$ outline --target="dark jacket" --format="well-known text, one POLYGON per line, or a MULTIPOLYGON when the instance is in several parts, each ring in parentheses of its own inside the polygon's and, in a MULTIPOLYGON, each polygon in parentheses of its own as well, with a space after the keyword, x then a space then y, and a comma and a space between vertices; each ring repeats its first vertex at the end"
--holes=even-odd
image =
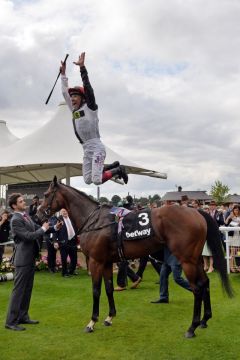
POLYGON ((4 222, 0 227, 0 244, 3 243, 7 242, 9 239, 10 227, 10 223, 8 220, 4 222))
POLYGON ((29 220, 25 220, 21 213, 14 213, 11 222, 11 227, 13 238, 15 243, 15 247, 13 257, 13 264, 16 266, 24 266, 34 264, 36 258, 39 253, 40 247, 40 242, 43 235, 44 231, 40 226, 35 223, 29 218, 29 220))
POLYGON ((59 220, 63 221, 63 224, 60 230, 58 230, 56 234, 58 242, 60 247, 66 245, 76 245, 77 243, 77 228, 71 219, 70 218, 74 231, 75 231, 75 235, 71 241, 71 243, 68 239, 68 234, 66 225, 62 216, 61 217, 60 215, 59 220))

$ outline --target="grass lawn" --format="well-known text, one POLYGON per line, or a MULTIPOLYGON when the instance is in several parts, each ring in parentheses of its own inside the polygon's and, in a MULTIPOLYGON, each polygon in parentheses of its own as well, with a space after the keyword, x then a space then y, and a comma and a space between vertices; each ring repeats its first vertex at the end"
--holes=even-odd
POLYGON ((193 300, 192 294, 184 290, 174 283, 171 277, 170 286, 170 304, 150 304, 150 300, 156 300, 159 296, 159 286, 155 284, 157 277, 155 272, 150 265, 144 273, 144 278, 138 289, 115 293, 115 298, 117 310, 117 317, 113 319, 113 325, 107 328, 102 324, 108 313, 108 307, 104 289, 102 289, 102 298, 100 306, 100 318, 95 327, 95 332, 90 334, 84 333, 84 328, 89 322, 92 308, 91 281, 85 270, 80 271, 80 275, 70 278, 63 278, 58 274, 50 274, 46 272, 37 272, 35 278, 35 282, 30 310, 31 318, 40 320, 40 325, 27 325, 27 330, 23 332, 13 332, 5 329, 4 326, 9 296, 13 285, 11 281, 4 283, 0 283, 0 324, 0 359, 7 360, 67 360, 84 359, 143 360, 168 360, 173 359, 177 360, 240 359, 240 303, 239 298, 240 274, 232 274, 231 279, 236 295, 232 300, 223 295, 219 278, 216 273, 210 274, 211 292, 213 315, 208 328, 196 330, 196 338, 190 339, 185 339, 184 334, 190 324, 192 316, 193 300))

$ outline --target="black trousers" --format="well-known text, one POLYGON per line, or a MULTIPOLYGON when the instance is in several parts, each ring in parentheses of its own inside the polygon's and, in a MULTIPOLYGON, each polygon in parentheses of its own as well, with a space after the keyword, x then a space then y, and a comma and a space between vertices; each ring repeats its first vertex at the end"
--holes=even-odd
POLYGON ((54 245, 48 238, 46 241, 47 250, 47 254, 48 266, 49 270, 54 271, 55 271, 56 265, 56 255, 57 251, 54 247, 54 245))
POLYGON ((117 281, 117 285, 121 287, 126 287, 127 285, 127 277, 129 277, 132 282, 133 282, 137 281, 139 277, 130 267, 127 260, 119 263, 117 263, 119 270, 118 268, 117 281))
POLYGON ((5 248, 4 245, 0 245, 0 265, 2 263, 4 251, 5 248))
POLYGON ((139 265, 138 269, 136 273, 138 275, 142 278, 143 278, 143 274, 144 272, 148 261, 150 261, 154 269, 155 269, 159 276, 160 276, 161 267, 162 263, 160 263, 157 259, 147 256, 140 258, 139 265))
POLYGON ((75 240, 73 244, 71 239, 69 242, 69 244, 64 244, 60 245, 60 250, 62 266, 62 275, 71 274, 73 274, 76 268, 77 264, 77 247, 76 242, 75 240), (67 258, 69 255, 70 261, 69 269, 68 270, 67 262, 67 258))

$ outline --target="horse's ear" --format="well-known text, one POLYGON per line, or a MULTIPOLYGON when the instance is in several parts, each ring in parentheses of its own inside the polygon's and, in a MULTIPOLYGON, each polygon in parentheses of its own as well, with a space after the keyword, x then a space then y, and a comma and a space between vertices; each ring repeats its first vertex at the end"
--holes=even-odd
POLYGON ((53 179, 53 185, 56 186, 57 186, 58 182, 57 180, 57 176, 55 175, 53 179))

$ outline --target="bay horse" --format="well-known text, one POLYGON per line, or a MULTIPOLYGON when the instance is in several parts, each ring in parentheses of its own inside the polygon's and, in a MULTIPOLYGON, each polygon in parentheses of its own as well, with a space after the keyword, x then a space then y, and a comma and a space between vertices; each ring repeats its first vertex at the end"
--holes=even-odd
MULTIPOLYGON (((191 338, 195 336, 195 329, 199 326, 203 328, 207 327, 207 322, 212 316, 209 286, 209 280, 204 270, 201 255, 206 238, 213 255, 215 269, 219 272, 223 288, 229 296, 233 296, 227 273, 225 261, 218 228, 211 216, 204 212, 200 213, 195 209, 173 205, 152 209, 150 214, 154 233, 151 237, 139 240, 123 241, 123 251, 126 259, 136 259, 154 253, 164 245, 168 246, 172 254, 177 257, 190 284, 194 297, 194 303, 192 323, 185 334, 185 338, 191 338), (204 312, 201 320, 201 307, 203 301, 204 307, 204 312)), ((93 332, 95 324, 98 321, 102 279, 103 277, 109 305, 109 313, 104 322, 105 326, 110 326, 116 313, 113 291, 113 263, 120 261, 117 241, 113 234, 112 227, 114 226, 109 216, 111 205, 101 205, 83 192, 58 182, 55 176, 44 196, 43 202, 37 213, 38 220, 42 221, 61 209, 65 208, 76 225, 80 236, 80 244, 83 252, 89 259, 89 267, 92 278, 93 306, 91 319, 85 329, 86 332, 93 332)))

